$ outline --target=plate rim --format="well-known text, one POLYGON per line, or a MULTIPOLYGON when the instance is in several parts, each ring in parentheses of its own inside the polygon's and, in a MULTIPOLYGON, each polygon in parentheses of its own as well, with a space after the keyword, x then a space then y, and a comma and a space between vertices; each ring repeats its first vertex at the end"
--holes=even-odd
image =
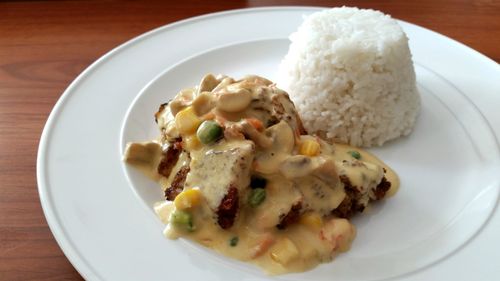
MULTIPOLYGON (((77 76, 64 91, 57 101, 50 113, 44 126, 40 139, 37 152, 36 169, 37 187, 43 212, 49 227, 56 241, 63 252, 75 269, 87 280, 93 280, 95 279, 104 280, 100 274, 90 264, 75 246, 73 242, 69 239, 65 229, 62 225, 58 213, 55 211, 50 193, 50 186, 47 171, 44 167, 49 153, 48 143, 52 135, 53 128, 57 121, 59 116, 68 100, 84 80, 90 77, 94 71, 98 69, 101 65, 119 54, 126 49, 131 47, 159 33, 191 23, 217 17, 247 13, 265 12, 276 11, 280 12, 293 11, 318 11, 324 9, 328 9, 333 7, 309 6, 271 6, 267 7, 261 7, 234 9, 200 15, 178 21, 155 28, 131 39, 117 46, 96 60, 77 76)), ((425 29, 427 32, 431 32, 435 35, 445 38, 469 53, 473 54, 484 63, 492 64, 500 70, 500 65, 490 58, 476 50, 471 48, 456 40, 427 28, 401 20, 397 20, 399 21, 425 29)), ((493 126, 492 130, 498 141, 497 133, 493 126)), ((122 150, 121 145, 118 149, 122 150)))

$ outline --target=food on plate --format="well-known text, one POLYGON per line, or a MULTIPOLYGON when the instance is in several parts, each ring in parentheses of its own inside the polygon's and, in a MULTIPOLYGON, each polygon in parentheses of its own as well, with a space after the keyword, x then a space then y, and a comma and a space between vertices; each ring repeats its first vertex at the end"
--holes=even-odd
POLYGON ((338 142, 367 147, 381 145, 389 140, 410 134, 414 126, 420 107, 420 98, 416 86, 415 72, 413 66, 407 37, 397 21, 379 11, 342 7, 322 11, 309 15, 296 32, 290 36, 291 44, 288 52, 280 66, 278 86, 287 91, 294 102, 308 132, 318 134, 338 142))
POLYGON ((129 143, 124 156, 125 162, 140 169, 158 181, 163 188, 165 200, 156 204, 154 208, 161 220, 167 224, 165 235, 171 238, 184 237, 231 257, 257 264, 270 274, 303 271, 330 260, 339 253, 348 250, 356 234, 355 228, 348 219, 368 206, 370 202, 380 200, 398 187, 398 178, 390 168, 366 151, 346 145, 330 143, 315 135, 308 135, 296 110, 287 93, 268 80, 258 76, 247 76, 239 80, 229 77, 207 74, 197 86, 180 91, 173 100, 161 105, 154 117, 161 133, 158 140, 140 143, 129 143))

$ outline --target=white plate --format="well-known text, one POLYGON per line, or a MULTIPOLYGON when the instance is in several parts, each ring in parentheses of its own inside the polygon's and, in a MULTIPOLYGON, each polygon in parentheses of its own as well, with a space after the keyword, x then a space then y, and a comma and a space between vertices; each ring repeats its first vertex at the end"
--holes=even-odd
MULTIPOLYGON (((171 98, 179 89, 195 84, 206 72, 225 73, 236 77, 252 73, 274 78, 279 61, 287 51, 287 37, 302 22, 302 16, 318 9, 302 7, 281 7, 238 10, 202 16, 166 26, 143 35, 115 49, 92 65, 70 85, 50 115, 41 139, 37 167, 39 190, 44 211, 52 231, 63 251, 81 274, 89 280, 254 280, 270 279, 253 266, 230 260, 189 242, 167 240, 161 234, 163 226, 152 213, 151 204, 162 196, 158 186, 122 164, 121 155, 126 142, 153 138, 157 134, 152 116, 159 104, 171 98)), ((498 140, 500 133, 500 68, 498 64, 469 48, 434 32, 405 22, 400 22, 409 37, 422 98, 422 110, 413 135, 372 150, 399 173, 402 183, 400 193, 376 206, 373 212, 354 219, 359 233, 351 251, 338 257, 333 263, 324 264, 309 272, 274 277, 289 280, 382 280, 393 278, 404 280, 425 280, 439 278, 445 280, 493 279, 500 276, 499 261, 500 211, 496 208, 500 191, 500 154, 498 140)))

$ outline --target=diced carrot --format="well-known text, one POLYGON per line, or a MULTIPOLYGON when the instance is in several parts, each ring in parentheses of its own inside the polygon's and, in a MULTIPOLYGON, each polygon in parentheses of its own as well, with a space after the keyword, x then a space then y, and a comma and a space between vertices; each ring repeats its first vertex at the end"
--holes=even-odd
POLYGON ((225 124, 227 120, 223 117, 219 115, 216 115, 215 117, 215 121, 220 124, 220 125, 224 127, 225 124))
POLYGON ((216 118, 214 117, 216 117, 214 113, 210 111, 210 112, 207 113, 201 117, 201 119, 206 120, 212 120, 216 118))
POLYGON ((269 233, 265 235, 264 236, 250 251, 252 259, 253 258, 255 258, 261 255, 267 251, 270 247, 270 246, 274 244, 275 240, 271 234, 269 233))
POLYGON ((244 119, 257 130, 259 131, 263 131, 264 129, 263 123, 259 119, 253 118, 246 118, 248 119, 244 119))
POLYGON ((342 219, 334 218, 326 223, 322 228, 319 234, 320 239, 328 243, 332 252, 337 251, 344 252, 349 249, 354 238, 356 233, 355 227, 346 219, 342 219))

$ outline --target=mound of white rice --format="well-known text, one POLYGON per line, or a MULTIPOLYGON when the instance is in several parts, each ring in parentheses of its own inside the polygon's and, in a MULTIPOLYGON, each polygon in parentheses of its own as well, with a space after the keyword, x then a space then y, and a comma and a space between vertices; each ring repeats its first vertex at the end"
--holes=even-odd
POLYGON ((357 146, 366 146, 381 145, 386 141, 411 133, 420 108, 420 98, 416 87, 414 70, 406 35, 395 20, 379 11, 342 7, 318 12, 308 16, 298 30, 290 36, 291 43, 289 50, 280 67, 278 86, 288 91, 300 114, 309 133, 317 133, 333 140, 357 146))

